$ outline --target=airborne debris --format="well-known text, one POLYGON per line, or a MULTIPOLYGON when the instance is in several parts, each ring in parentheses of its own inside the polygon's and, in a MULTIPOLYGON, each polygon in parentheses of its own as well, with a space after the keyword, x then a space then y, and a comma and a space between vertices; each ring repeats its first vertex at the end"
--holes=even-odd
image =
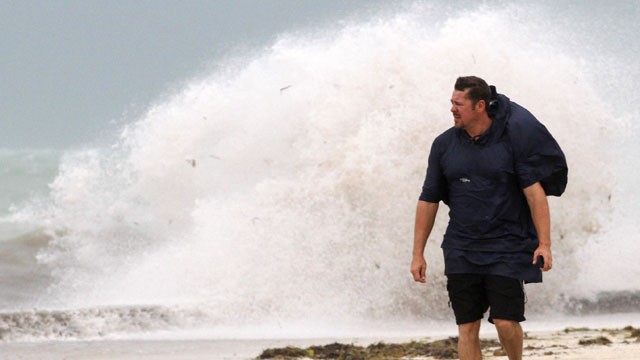
POLYGON ((290 88, 292 85, 288 85, 286 86, 285 86, 281 88, 280 89, 280 93, 281 93, 286 90, 290 88))

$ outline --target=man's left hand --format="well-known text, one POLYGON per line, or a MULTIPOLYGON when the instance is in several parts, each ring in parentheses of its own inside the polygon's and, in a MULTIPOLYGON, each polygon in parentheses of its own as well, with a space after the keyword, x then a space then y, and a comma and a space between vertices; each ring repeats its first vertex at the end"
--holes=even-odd
POLYGON ((552 255, 550 247, 546 246, 539 246, 535 251, 533 257, 533 264, 538 264, 538 258, 540 255, 543 259, 543 265, 540 269, 544 272, 548 271, 552 269, 552 255))

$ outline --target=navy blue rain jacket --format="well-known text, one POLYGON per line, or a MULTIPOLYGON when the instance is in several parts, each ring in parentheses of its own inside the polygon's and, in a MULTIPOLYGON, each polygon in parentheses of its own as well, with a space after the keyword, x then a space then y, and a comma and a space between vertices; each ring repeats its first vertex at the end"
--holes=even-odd
POLYGON ((528 111, 501 94, 497 94, 493 86, 494 97, 487 110, 492 122, 490 127, 478 140, 471 139, 466 131, 452 127, 435 139, 430 152, 427 173, 419 200, 435 203, 442 201, 448 205, 450 221, 442 244, 445 255, 445 273, 485 273, 512 277, 531 282, 542 281, 540 270, 531 264, 533 253, 538 245, 538 240, 526 199, 522 190, 539 181, 547 195, 561 196, 566 187, 568 170, 565 157, 559 145, 545 127, 528 111))

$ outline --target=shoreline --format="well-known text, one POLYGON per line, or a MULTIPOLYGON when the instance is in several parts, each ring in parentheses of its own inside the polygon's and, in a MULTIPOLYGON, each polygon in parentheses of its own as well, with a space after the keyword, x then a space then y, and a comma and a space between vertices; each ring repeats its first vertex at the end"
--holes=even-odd
MULTIPOLYGON (((288 347, 308 348, 312 346, 321 347, 336 343, 348 344, 365 348, 372 344, 386 344, 397 349, 402 345, 413 341, 426 343, 446 339, 446 336, 420 339, 377 339, 367 338, 331 339, 264 339, 252 340, 248 339, 234 340, 129 340, 53 341, 0 343, 0 360, 19 359, 32 360, 45 358, 50 360, 75 359, 95 360, 112 359, 131 360, 135 359, 190 360, 209 359, 257 359, 267 349, 276 349, 288 347)), ((630 327, 614 329, 568 328, 557 331, 525 331, 524 348, 524 358, 539 360, 562 359, 567 360, 588 359, 605 359, 628 360, 640 358, 640 329, 630 327)), ((488 340, 489 345, 482 350, 485 359, 504 359, 499 346, 495 345, 495 336, 485 335, 481 337, 488 340)), ((432 356, 407 356, 402 359, 439 359, 432 356)), ((395 357, 382 357, 390 360, 395 357)))

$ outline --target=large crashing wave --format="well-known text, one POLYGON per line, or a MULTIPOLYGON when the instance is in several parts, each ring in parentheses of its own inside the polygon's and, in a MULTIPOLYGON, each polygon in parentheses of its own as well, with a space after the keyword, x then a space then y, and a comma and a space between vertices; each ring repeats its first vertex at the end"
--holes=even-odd
POLYGON ((448 101, 457 75, 479 75, 535 114, 554 135, 566 153, 570 170, 569 189, 561 199, 551 199, 555 268, 529 295, 529 309, 535 313, 559 308, 567 298, 584 297, 600 290, 599 284, 576 278, 588 265, 578 251, 607 236, 606 225, 615 214, 612 201, 615 148, 610 145, 617 127, 626 126, 626 114, 614 116, 607 98, 597 91, 591 62, 563 50, 552 34, 539 32, 545 25, 539 8, 478 9, 447 17, 427 7, 415 6, 408 11, 352 23, 335 30, 284 36, 263 53, 221 64, 214 73, 194 80, 168 99, 151 106, 143 117, 124 128, 113 145, 67 153, 45 206, 28 211, 52 239, 37 259, 53 272, 48 294, 36 302, 42 308, 75 308, 152 305, 198 308, 215 325, 308 319, 342 323, 360 320, 442 319, 449 316, 439 244, 447 221, 446 207, 442 207, 427 250, 428 286, 414 284, 408 272, 413 238, 413 217, 432 139, 452 125, 448 101))

